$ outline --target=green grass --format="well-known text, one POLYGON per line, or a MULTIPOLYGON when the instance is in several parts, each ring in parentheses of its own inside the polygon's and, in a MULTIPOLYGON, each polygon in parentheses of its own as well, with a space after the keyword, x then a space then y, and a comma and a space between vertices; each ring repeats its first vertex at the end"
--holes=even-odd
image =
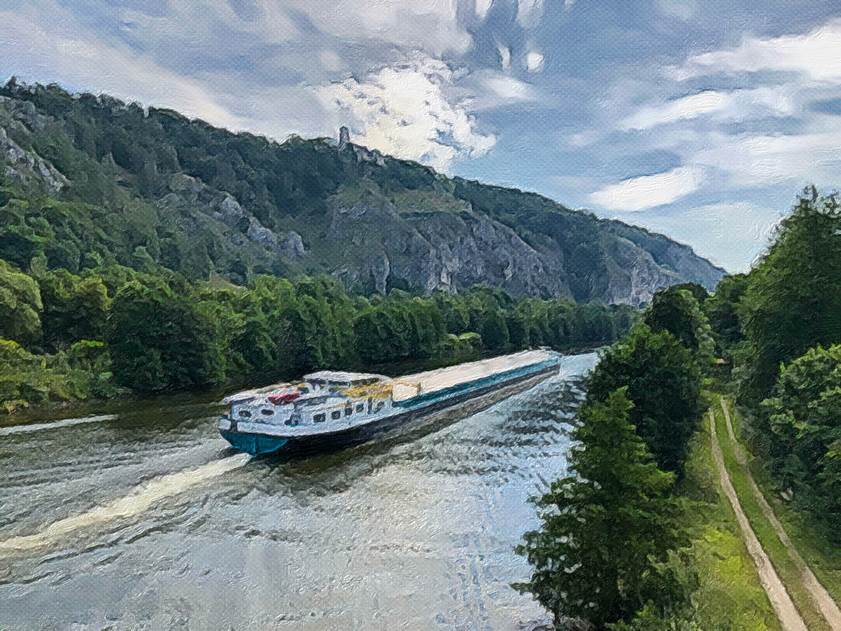
POLYGON ((711 631, 726 629, 752 631, 779 630, 780 625, 760 583, 752 561, 741 539, 739 528, 729 504, 720 487, 711 451, 708 424, 704 423, 693 440, 686 476, 681 485, 681 492, 692 501, 686 516, 687 526, 692 534, 692 547, 699 576, 699 587, 694 596, 700 628, 711 631))
MULTIPOLYGON (((755 480, 780 521, 793 544, 819 580, 837 603, 841 603, 841 547, 831 542, 820 528, 815 526, 810 515, 797 510, 791 505, 780 498, 777 488, 768 471, 761 461, 747 450, 743 443, 742 447, 746 454, 749 467, 755 480)), ((736 436, 741 436, 743 420, 741 414, 734 412, 731 404, 731 416, 736 436)))
MULTIPOLYGON (((733 442, 729 438, 723 413, 717 396, 716 401, 711 407, 714 413, 718 439, 732 483, 738 495, 742 507, 757 537, 772 563, 808 628, 815 631, 830 631, 829 627, 812 600, 808 592, 803 586, 798 569, 774 530, 772 525, 765 517, 749 483, 747 470, 737 460, 733 442)), ((794 546, 799 544, 793 538, 794 546)))

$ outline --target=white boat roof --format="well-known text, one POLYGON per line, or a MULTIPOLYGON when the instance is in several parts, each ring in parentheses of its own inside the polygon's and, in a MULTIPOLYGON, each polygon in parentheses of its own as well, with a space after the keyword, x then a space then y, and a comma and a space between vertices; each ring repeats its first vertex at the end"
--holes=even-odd
POLYGON ((537 350, 529 350, 480 360, 398 377, 393 380, 394 386, 393 397, 395 401, 401 401, 421 393, 427 393, 510 370, 549 360, 554 357, 558 357, 557 353, 542 349, 537 350))
POLYGON ((342 383, 352 383, 367 380, 371 380, 384 381, 390 378, 379 374, 339 371, 322 370, 304 375, 303 379, 306 381, 320 381, 342 383))

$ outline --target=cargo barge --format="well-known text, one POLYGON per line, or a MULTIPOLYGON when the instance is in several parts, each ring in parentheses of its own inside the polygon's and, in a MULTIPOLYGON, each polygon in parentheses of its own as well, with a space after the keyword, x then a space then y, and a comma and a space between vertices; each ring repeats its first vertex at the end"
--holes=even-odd
POLYGON ((559 371, 560 355, 537 349, 395 378, 375 374, 333 371, 322 371, 305 375, 300 382, 276 384, 260 389, 241 392, 224 399, 229 411, 218 422, 219 433, 236 449, 255 455, 286 453, 307 453, 330 450, 366 441, 388 432, 397 431, 426 422, 446 411, 457 407, 466 414, 472 414, 508 396, 533 386, 559 371))

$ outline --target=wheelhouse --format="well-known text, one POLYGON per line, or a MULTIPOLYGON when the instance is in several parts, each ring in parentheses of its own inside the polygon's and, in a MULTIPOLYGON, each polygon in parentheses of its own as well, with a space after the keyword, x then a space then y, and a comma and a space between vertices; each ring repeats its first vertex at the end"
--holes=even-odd
POLYGON ((363 423, 390 411, 392 407, 392 384, 389 378, 374 374, 333 371, 321 371, 305 375, 301 384, 284 384, 280 387, 263 389, 260 393, 253 391, 246 397, 231 397, 230 421, 245 426, 272 426, 281 431, 316 430, 338 427, 347 427, 363 423))

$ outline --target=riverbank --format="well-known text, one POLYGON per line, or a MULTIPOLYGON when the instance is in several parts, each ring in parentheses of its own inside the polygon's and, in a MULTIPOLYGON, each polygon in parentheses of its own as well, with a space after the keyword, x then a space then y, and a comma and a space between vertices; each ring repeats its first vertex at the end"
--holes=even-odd
POLYGON ((741 629, 755 631, 779 631, 781 627, 759 579, 748 551, 741 537, 734 513, 720 485, 713 456, 709 423, 702 423, 692 440, 685 478, 681 481, 679 492, 691 502, 684 515, 685 525, 692 538, 692 555, 700 584, 693 597, 700 629, 741 629))
POLYGON ((747 518, 809 629, 828 630, 841 628, 841 612, 837 604, 841 599, 841 551, 831 544, 816 527, 781 500, 761 462, 738 440, 743 418, 726 396, 717 395, 719 406, 712 405, 710 411, 713 415, 727 467, 747 518))
POLYGON ((727 397, 718 392, 708 392, 709 407, 703 425, 695 439, 683 491, 691 499, 702 498, 687 515, 689 522, 697 522, 693 545, 701 586, 694 596, 703 628, 717 628, 731 621, 735 629, 804 629, 830 631, 839 628, 838 594, 841 583, 841 553, 830 544, 815 527, 779 498, 760 462, 738 440, 742 419, 727 397), (718 498, 717 502, 711 501, 713 488, 718 498), (721 475, 720 484, 713 479, 721 475), (718 460, 712 456, 718 451, 718 460))

